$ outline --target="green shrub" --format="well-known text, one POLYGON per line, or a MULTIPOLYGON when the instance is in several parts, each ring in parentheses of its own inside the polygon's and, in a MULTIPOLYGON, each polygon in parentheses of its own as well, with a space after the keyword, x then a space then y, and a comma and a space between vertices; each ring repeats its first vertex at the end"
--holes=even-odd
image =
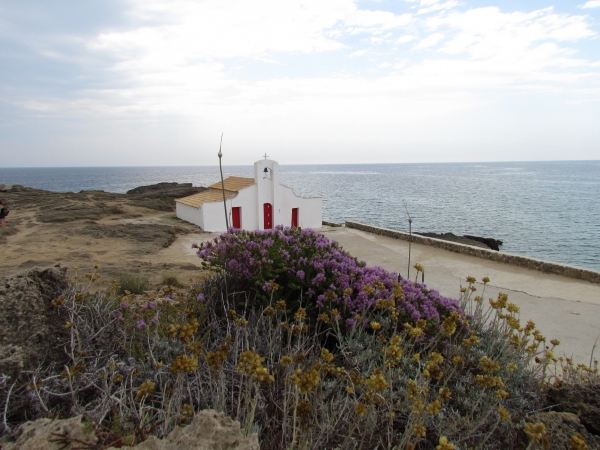
POLYGON ((137 274, 123 274, 116 277, 120 287, 118 293, 122 295, 128 292, 132 294, 142 294, 152 288, 148 279, 137 274))
POLYGON ((182 287, 177 277, 173 275, 165 274, 164 274, 162 278, 162 285, 176 287, 182 287))
POLYGON ((104 213, 108 215, 115 215, 122 214, 125 212, 123 208, 118 205, 111 205, 103 210, 104 213))

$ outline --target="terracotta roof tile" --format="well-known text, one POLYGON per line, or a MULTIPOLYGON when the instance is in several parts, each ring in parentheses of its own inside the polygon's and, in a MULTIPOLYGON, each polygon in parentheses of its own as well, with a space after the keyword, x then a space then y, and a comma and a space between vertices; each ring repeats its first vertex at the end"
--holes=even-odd
MULTIPOLYGON (((254 178, 240 177, 231 176, 225 179, 224 182, 225 190, 227 191, 238 192, 242 189, 250 186, 254 184, 254 178)), ((209 185, 209 189, 217 189, 220 191, 222 188, 220 181, 210 186, 209 185)))
MULTIPOLYGON (((205 191, 185 197, 177 199, 175 201, 191 207, 199 208, 201 204, 222 201, 223 199, 223 194, 221 189, 217 190, 212 188, 205 191)), ((224 196, 228 199, 236 196, 237 194, 231 191, 226 191, 224 196)))

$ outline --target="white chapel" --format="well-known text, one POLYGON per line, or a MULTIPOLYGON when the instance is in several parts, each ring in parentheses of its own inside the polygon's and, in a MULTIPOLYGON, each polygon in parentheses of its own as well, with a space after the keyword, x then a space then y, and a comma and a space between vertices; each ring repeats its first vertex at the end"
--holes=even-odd
MULTIPOLYGON (((225 199, 228 220, 231 227, 250 231, 270 229, 277 225, 308 228, 320 228, 322 224, 322 197, 298 197, 291 188, 279 183, 279 164, 265 156, 265 160, 260 160, 254 163, 254 178, 236 177, 232 176, 224 179, 225 199)), ((226 232, 225 211, 222 186, 220 181, 210 186, 207 190, 187 197, 176 199, 176 213, 178 218, 197 225, 207 232, 226 232)))

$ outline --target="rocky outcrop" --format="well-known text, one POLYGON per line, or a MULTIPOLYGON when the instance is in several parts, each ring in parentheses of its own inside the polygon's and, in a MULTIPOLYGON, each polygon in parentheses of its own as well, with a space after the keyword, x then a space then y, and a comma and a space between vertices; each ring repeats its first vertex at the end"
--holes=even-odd
POLYGON ((193 187, 191 183, 168 183, 164 182, 153 185, 143 186, 127 191, 127 196, 130 196, 133 204, 161 211, 166 211, 173 210, 174 206, 174 199, 188 196, 208 189, 204 187, 193 187))
POLYGON ((70 419, 60 420, 40 419, 31 422, 27 422, 20 426, 15 435, 16 441, 3 444, 3 450, 63 450, 77 448, 95 448, 98 439, 94 432, 95 428, 92 424, 86 423, 81 415, 70 419))
POLYGON ((478 236, 468 235, 459 236, 452 233, 437 233, 429 232, 423 233, 419 232, 414 234, 422 236, 434 238, 457 243, 499 251, 499 247, 503 244, 503 241, 491 238, 487 238, 478 236))
POLYGON ((239 423, 221 413, 211 410, 204 410, 197 414, 189 425, 184 427, 178 427, 163 439, 152 436, 134 448, 140 450, 259 450, 258 436, 254 434, 243 436, 239 423))
POLYGON ((43 269, 32 269, 21 275, 5 278, 0 285, 0 373, 16 377, 21 370, 31 370, 45 361, 59 362, 62 358, 60 349, 64 336, 65 331, 63 327, 64 321, 57 314, 56 310, 51 304, 52 299, 58 297, 67 286, 66 269, 58 267, 43 269))
MULTIPOLYGON (((182 427, 178 427, 163 439, 152 436, 143 442, 133 447, 139 450, 259 450, 258 438, 256 434, 244 436, 239 424, 223 414, 212 410, 205 410, 198 413, 189 425, 182 427)), ((81 415, 70 419, 60 420, 41 419, 21 425, 15 436, 16 441, 4 444, 3 450, 66 450, 80 448, 97 448, 93 445, 98 444, 98 438, 94 432, 95 428, 94 423, 87 423, 81 415)), ((109 447, 108 450, 115 450, 115 447, 109 447)))
POLYGON ((202 187, 193 187, 192 183, 161 182, 153 185, 141 186, 130 190, 125 194, 130 195, 143 196, 147 198, 157 198, 168 197, 177 198, 186 196, 206 190, 208 188, 202 187))
POLYGON ((495 239, 469 235, 463 235, 463 237, 472 240, 480 242, 484 244, 488 247, 493 250, 499 251, 499 246, 503 245, 503 241, 495 239))
POLYGON ((550 389, 547 395, 547 403, 556 411, 575 414, 588 432, 597 436, 600 438, 600 384, 596 383, 587 384, 565 385, 558 387, 554 387, 550 389))
POLYGON ((434 238, 446 241, 453 242, 487 249, 491 249, 487 244, 478 239, 471 239, 471 237, 463 236, 459 236, 452 233, 438 233, 428 232, 424 233, 418 232, 420 233, 413 233, 413 235, 416 235, 434 238))

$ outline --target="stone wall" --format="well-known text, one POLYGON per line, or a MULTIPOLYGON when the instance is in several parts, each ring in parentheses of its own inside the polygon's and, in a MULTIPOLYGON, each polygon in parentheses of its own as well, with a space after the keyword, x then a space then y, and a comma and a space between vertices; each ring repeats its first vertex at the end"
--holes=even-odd
MULTIPOLYGON (((491 260, 548 273, 560 275, 567 277, 589 281, 595 283, 600 283, 600 272, 552 262, 545 261, 513 254, 504 253, 472 246, 442 240, 413 234, 412 241, 419 244, 431 246, 459 253, 491 260)), ((375 234, 408 241, 410 237, 409 233, 364 224, 355 222, 345 221, 346 227, 368 232, 375 234)))

